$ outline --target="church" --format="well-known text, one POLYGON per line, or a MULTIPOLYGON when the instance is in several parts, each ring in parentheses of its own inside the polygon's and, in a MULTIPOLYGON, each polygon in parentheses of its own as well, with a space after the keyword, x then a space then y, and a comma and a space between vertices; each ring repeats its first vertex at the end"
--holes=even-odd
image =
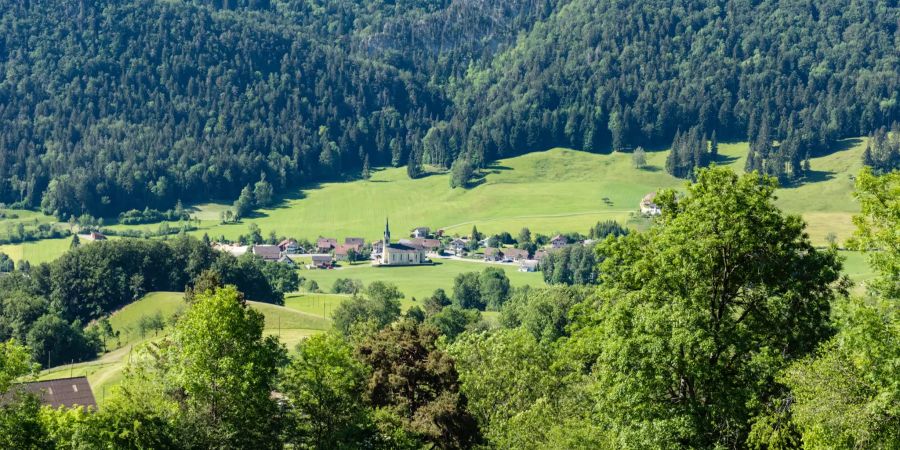
POLYGON ((389 224, 386 220, 381 256, 378 265, 385 266, 394 266, 417 265, 429 264, 432 262, 427 259, 425 248, 421 246, 396 243, 391 243, 389 224))

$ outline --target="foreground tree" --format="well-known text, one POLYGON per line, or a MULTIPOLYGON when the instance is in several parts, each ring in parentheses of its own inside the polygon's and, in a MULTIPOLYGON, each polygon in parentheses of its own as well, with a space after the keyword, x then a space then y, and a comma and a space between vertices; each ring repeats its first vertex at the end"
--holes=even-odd
POLYGON ((371 412, 363 402, 363 393, 367 372, 366 368, 353 357, 353 348, 337 335, 328 333, 312 337, 300 343, 297 348, 297 356, 285 370, 282 378, 281 389, 290 406, 286 434, 288 442, 300 448, 344 448, 357 447, 371 439, 373 435, 371 412))
POLYGON ((274 336, 263 336, 264 316, 247 305, 242 296, 232 285, 201 293, 195 292, 191 306, 177 324, 171 338, 147 350, 136 362, 123 383, 120 397, 115 400, 123 415, 147 418, 149 424, 160 424, 160 430, 176 429, 182 446, 201 448, 276 448, 280 446, 280 416, 278 406, 271 398, 277 371, 285 360, 285 351, 274 336))
POLYGON ((689 185, 685 197, 677 199, 672 190, 658 196, 665 214, 650 231, 604 242, 599 248, 602 262, 599 309, 580 320, 566 349, 575 371, 587 369, 595 384, 597 421, 605 425, 615 446, 631 448, 677 444, 692 447, 742 447, 753 422, 764 413, 767 403, 784 396, 786 388, 775 380, 776 374, 792 361, 809 353, 831 330, 828 324, 830 301, 834 299, 841 266, 834 251, 818 251, 810 244, 800 217, 783 215, 774 205, 775 180, 753 174, 738 176, 726 168, 699 170, 696 184, 689 185))
POLYGON ((872 266, 878 273, 877 279, 869 285, 871 295, 867 298, 853 298, 838 303, 837 326, 840 332, 818 350, 816 357, 794 364, 786 374, 786 382, 791 388, 794 401, 792 407, 793 419, 802 434, 804 444, 814 448, 862 448, 891 449, 900 447, 900 323, 900 310, 897 305, 900 294, 900 243, 898 233, 900 229, 900 171, 875 178, 867 168, 857 179, 857 194, 862 206, 862 214, 853 219, 858 227, 856 245, 865 250, 872 250, 869 255, 872 266))
POLYGON ((366 385, 365 395, 371 405, 378 408, 379 426, 383 434, 394 436, 400 434, 438 448, 468 448, 480 441, 480 432, 475 420, 468 411, 466 398, 459 390, 458 376, 452 359, 445 353, 437 349, 436 342, 438 334, 433 328, 404 321, 365 340, 357 350, 358 358, 371 368, 371 375, 366 385))

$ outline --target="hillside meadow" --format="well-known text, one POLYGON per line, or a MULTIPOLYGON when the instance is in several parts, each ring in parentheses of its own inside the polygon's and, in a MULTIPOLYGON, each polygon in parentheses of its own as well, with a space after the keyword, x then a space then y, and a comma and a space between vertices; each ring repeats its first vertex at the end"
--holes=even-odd
MULTIPOLYGON (((119 339, 113 338, 107 341, 108 352, 91 361, 56 367, 40 372, 39 379, 45 380, 77 376, 87 376, 97 401, 101 403, 110 390, 120 382, 134 347, 163 337, 170 331, 169 324, 173 316, 182 312, 186 306, 183 299, 183 293, 175 292, 154 292, 112 314, 109 320, 114 332, 119 332, 119 339), (166 321, 166 329, 156 332, 140 333, 139 321, 143 318, 158 314, 166 321)), ((265 316, 265 334, 278 336, 280 341, 289 349, 293 349, 300 340, 311 335, 322 332, 330 327, 330 321, 321 315, 281 306, 250 301, 250 305, 265 316)))

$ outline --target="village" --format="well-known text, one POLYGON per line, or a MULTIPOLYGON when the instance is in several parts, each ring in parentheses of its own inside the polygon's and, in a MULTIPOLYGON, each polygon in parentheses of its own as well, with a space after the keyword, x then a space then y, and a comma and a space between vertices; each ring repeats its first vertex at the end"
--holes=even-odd
MULTIPOLYGON (((396 239, 392 237, 389 219, 385 219, 384 233, 380 239, 368 240, 362 237, 346 237, 341 241, 335 237, 319 237, 314 241, 299 240, 294 238, 282 238, 278 242, 254 243, 211 242, 212 247, 237 257, 250 253, 268 262, 276 262, 300 269, 313 270, 341 269, 343 264, 359 264, 368 263, 375 267, 426 266, 442 259, 516 266, 519 272, 536 272, 541 270, 541 261, 551 253, 569 246, 579 245, 589 247, 595 244, 597 239, 583 236, 577 233, 557 234, 553 236, 536 235, 532 239, 527 228, 520 231, 520 237, 517 241, 507 232, 485 237, 473 226, 473 232, 466 236, 449 235, 442 229, 433 230, 427 226, 418 226, 409 230, 408 234, 396 239), (528 233, 527 242, 522 242, 522 233, 528 233)), ((647 217, 660 215, 661 209, 654 203, 655 193, 650 193, 643 197, 639 205, 640 215, 647 217)), ((86 239, 97 239, 95 232, 86 239)))

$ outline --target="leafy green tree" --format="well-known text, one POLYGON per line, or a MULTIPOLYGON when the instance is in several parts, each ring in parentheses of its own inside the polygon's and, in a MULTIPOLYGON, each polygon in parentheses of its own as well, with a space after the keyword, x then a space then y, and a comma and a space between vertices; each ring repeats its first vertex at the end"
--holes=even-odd
POLYGON ((434 329, 404 320, 394 327, 387 328, 363 341, 357 349, 357 357, 370 368, 371 375, 366 383, 365 396, 369 403, 378 409, 383 423, 387 422, 387 429, 398 428, 405 433, 437 448, 468 448, 481 441, 481 436, 476 422, 466 408, 467 402, 465 395, 459 392, 458 376, 453 361, 448 355, 437 348, 436 342, 438 334, 434 329))
POLYGON ((194 301, 177 324, 165 353, 164 385, 173 387, 172 394, 180 397, 181 411, 178 423, 186 443, 208 448, 240 447, 245 448, 276 448, 280 446, 279 438, 278 407, 271 397, 278 368, 285 362, 286 352, 275 336, 263 336, 264 316, 248 306, 239 292, 232 286, 226 286, 213 292, 196 295, 194 301))
POLYGON ((634 151, 632 155, 632 163, 634 167, 638 169, 642 169, 646 167, 647 163, 646 158, 646 153, 642 146, 638 146, 634 151))
POLYGON ((355 295, 349 299, 342 302, 332 313, 333 327, 344 335, 349 335, 359 326, 366 326, 373 330, 378 330, 394 322, 401 314, 399 297, 375 297, 371 298, 355 295))
POLYGON ((424 300, 424 307, 427 315, 433 315, 441 311, 445 307, 451 304, 452 300, 448 297, 443 289, 437 288, 432 295, 424 300))
POLYGON ((245 217, 251 213, 256 206, 256 201, 254 197, 253 191, 248 184, 242 189, 239 197, 234 203, 233 207, 235 216, 238 219, 245 217))
POLYGON ((300 448, 338 448, 363 447, 371 444, 373 433, 372 412, 363 401, 363 393, 368 375, 367 368, 354 358, 352 347, 337 335, 326 333, 302 341, 297 348, 297 353, 281 377, 281 390, 290 404, 285 432, 287 442, 300 448))
POLYGON ((486 309, 494 311, 499 311, 508 298, 510 289, 510 282, 504 270, 496 267, 488 267, 483 270, 479 276, 478 282, 480 297, 480 303, 484 304, 486 309))
POLYGON ((554 390, 555 381, 550 371, 553 360, 551 351, 537 342, 533 335, 522 329, 501 330, 494 334, 465 334, 449 347, 448 351, 455 360, 461 385, 461 391, 469 398, 468 408, 476 418, 488 441, 499 447, 505 447, 510 443, 505 439, 509 432, 509 421, 515 416, 530 409, 540 398, 550 398, 554 390))
POLYGON ((453 295, 453 303, 463 309, 475 309, 484 310, 486 305, 481 296, 480 277, 477 272, 467 272, 457 275, 454 280, 453 295))
POLYGON ((32 395, 18 389, 14 385, 17 380, 30 378, 37 374, 38 364, 34 363, 29 353, 29 349, 19 344, 14 340, 0 342, 0 395, 4 400, 0 405, 0 447, 12 449, 41 449, 52 445, 38 417, 40 405, 39 400, 32 395))
POLYGON ((874 294, 889 298, 900 298, 900 244, 900 235, 897 231, 900 227, 900 175, 900 171, 896 171, 876 177, 867 167, 857 176, 855 195, 861 204, 861 213, 852 219, 857 229, 851 242, 852 248, 867 251, 870 264, 880 275, 878 279, 868 285, 874 294))
POLYGON ((851 298, 838 301, 835 314, 838 333, 818 349, 815 356, 796 363, 785 372, 784 381, 791 389, 792 403, 789 411, 802 436, 803 444, 813 448, 897 448, 900 444, 900 398, 897 367, 900 360, 900 310, 896 307, 900 292, 897 286, 900 249, 897 232, 900 227, 900 173, 896 172, 876 177, 866 168, 857 179, 857 194, 862 206, 862 214, 853 218, 857 228, 854 245, 858 248, 869 251, 869 258, 878 275, 877 279, 869 285, 871 295, 867 298, 851 298))
POLYGON ((521 245, 523 245, 527 243, 531 243, 532 237, 530 229, 524 226, 520 231, 517 238, 517 242, 521 245))
POLYGON ((592 288, 581 286, 555 286, 540 288, 518 289, 502 307, 499 321, 504 328, 520 328, 529 332, 542 343, 549 343, 568 335, 567 329, 571 322, 571 311, 577 305, 587 300, 593 292, 592 288))
POLYGON ((451 305, 444 308, 440 311, 428 317, 425 323, 434 327, 438 330, 451 341, 475 324, 481 320, 481 312, 475 309, 462 309, 455 305, 451 305))
POLYGON ((274 190, 271 184, 266 180, 265 173, 263 173, 260 180, 254 184, 253 195, 256 205, 262 207, 271 206, 274 200, 274 190))
POLYGON ((332 293, 339 294, 355 294, 359 293, 363 291, 363 283, 359 280, 347 278, 337 278, 333 284, 332 289, 332 293))
POLYGON ((375 281, 366 286, 365 293, 367 297, 377 302, 386 303, 394 302, 404 298, 404 295, 395 284, 381 281, 375 281))
POLYGON ((69 323, 55 314, 49 313, 37 319, 31 326, 26 338, 26 342, 31 349, 34 360, 47 363, 47 368, 62 364, 81 361, 95 357, 100 347, 100 343, 88 338, 78 322, 69 323))
POLYGON ((784 396, 786 388, 775 380, 778 372, 813 350, 815 345, 830 334, 829 305, 835 296, 841 266, 834 251, 818 251, 810 244, 800 217, 783 215, 774 204, 775 180, 752 174, 739 177, 726 168, 699 170, 697 182, 688 186, 686 196, 677 199, 671 190, 658 196, 664 211, 660 221, 647 232, 600 244, 602 258, 599 309, 587 308, 588 319, 579 321, 565 347, 574 367, 586 367, 598 393, 594 419, 609 429, 620 447, 640 447, 664 445, 675 442, 694 447, 744 446, 752 423, 765 415, 765 405, 784 396))
POLYGON ((457 158, 452 164, 451 168, 450 187, 455 188, 459 187, 463 188, 467 188, 474 174, 474 170, 468 157, 463 158, 457 158))

